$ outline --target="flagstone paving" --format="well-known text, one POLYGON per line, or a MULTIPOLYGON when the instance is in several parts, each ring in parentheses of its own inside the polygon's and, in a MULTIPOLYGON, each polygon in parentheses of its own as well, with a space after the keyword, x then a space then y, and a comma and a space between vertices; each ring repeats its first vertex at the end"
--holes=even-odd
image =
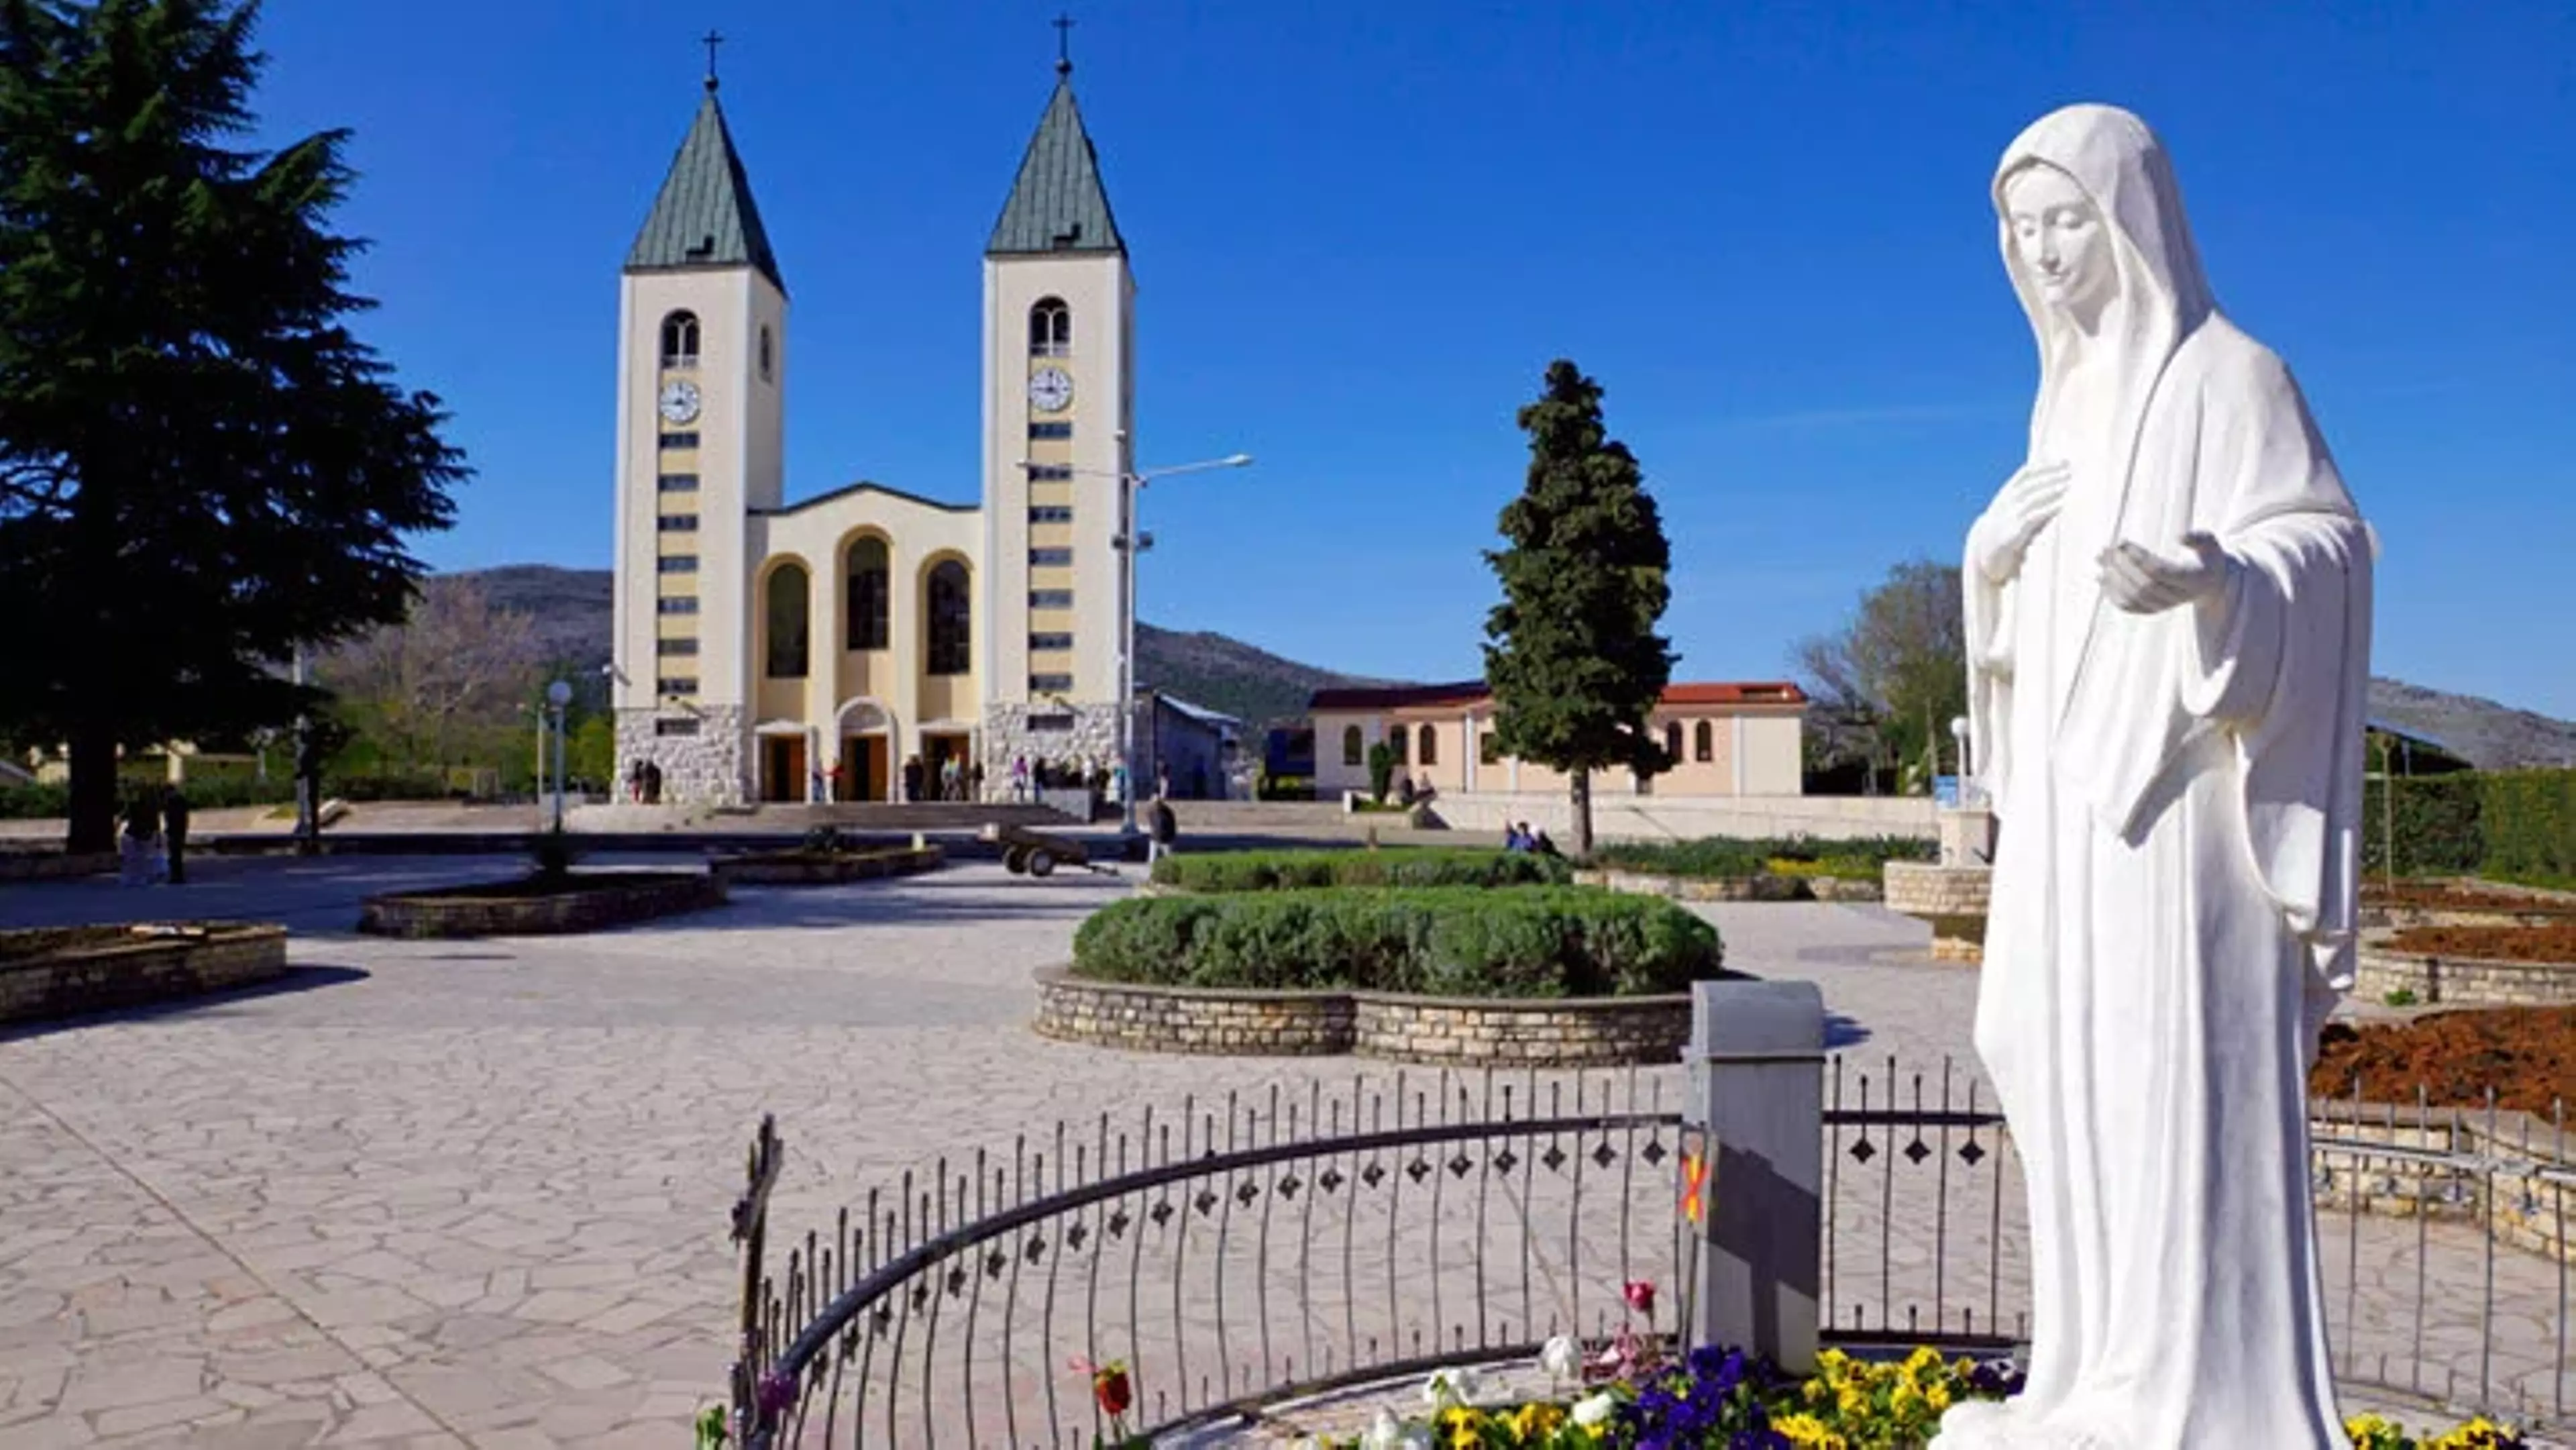
MULTIPOLYGON (((1014 881, 990 865, 822 891, 740 890, 727 908, 586 938, 394 943, 349 934, 361 894, 512 872, 516 860, 449 858, 204 859, 185 888, 122 889, 105 880, 0 888, 0 925, 185 917, 276 918, 292 925, 292 976, 274 990, 0 1034, 0 1445, 632 1446, 685 1443, 687 1421, 725 1385, 736 1268, 723 1231, 749 1129, 774 1112, 791 1147, 772 1217, 791 1236, 905 1169, 1033 1132, 1236 1089, 1349 1083, 1359 1063, 1129 1055, 1035 1039, 1026 1029, 1032 968, 1063 959, 1080 918, 1127 887, 1090 876, 1014 881)), ((1859 1059, 1938 1071, 1945 1055, 1964 1060, 1974 973, 1923 963, 1921 924, 1868 907, 1713 906, 1735 967, 1824 982, 1838 1045, 1859 1059)), ((1920 1277, 1930 1231, 1910 1218, 1887 1241, 1895 1270, 1920 1277)), ((2499 1260, 2508 1291, 2538 1294, 2554 1280, 2512 1254, 2499 1260)), ((1874 1250, 1865 1180, 1842 1188, 1874 1250)), ((2518 1359, 2547 1354, 2544 1300, 2518 1359)))

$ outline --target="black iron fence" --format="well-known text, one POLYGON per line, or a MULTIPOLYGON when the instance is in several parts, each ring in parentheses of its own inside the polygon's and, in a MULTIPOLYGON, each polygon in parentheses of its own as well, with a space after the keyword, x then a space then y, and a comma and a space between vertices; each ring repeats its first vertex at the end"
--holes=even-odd
MULTIPOLYGON (((773 1127, 764 1121, 733 1229, 744 1250, 743 1336, 732 1399, 743 1445, 1085 1445, 1109 1427, 1088 1371, 1114 1361, 1125 1369, 1131 1431, 1253 1424, 1269 1406, 1446 1365, 1527 1358, 1560 1333, 1597 1346, 1618 1330, 1665 1335, 1687 1321, 1700 1250, 1692 1204, 1703 1183, 1673 1072, 1609 1074, 1406 1074, 1197 1100, 1123 1124, 1106 1117, 935 1164, 869 1196, 770 1261, 766 1201, 783 1159, 773 1127)), ((2320 1111, 2314 1147, 2337 1364, 2347 1380, 2543 1425, 2568 1421, 2571 1176, 2563 1118, 2342 1105, 2320 1111)), ((1855 1348, 1934 1343, 1959 1352, 2007 1351, 2027 1333, 2028 1273, 2020 1163, 1984 1085, 1950 1063, 1927 1073, 1834 1059, 1826 1065, 1819 1314, 1828 1341, 1855 1348)))

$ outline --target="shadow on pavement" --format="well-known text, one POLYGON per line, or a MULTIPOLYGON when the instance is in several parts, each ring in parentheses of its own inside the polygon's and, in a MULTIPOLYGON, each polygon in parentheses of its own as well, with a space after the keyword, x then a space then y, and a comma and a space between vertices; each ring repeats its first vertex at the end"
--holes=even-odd
POLYGON ((166 1017, 219 1015, 230 1008, 270 997, 295 994, 367 980, 371 974, 361 969, 333 965, 291 964, 282 976, 259 983, 214 992, 0 1028, 0 1042, 19 1041, 88 1027, 149 1021, 166 1017))

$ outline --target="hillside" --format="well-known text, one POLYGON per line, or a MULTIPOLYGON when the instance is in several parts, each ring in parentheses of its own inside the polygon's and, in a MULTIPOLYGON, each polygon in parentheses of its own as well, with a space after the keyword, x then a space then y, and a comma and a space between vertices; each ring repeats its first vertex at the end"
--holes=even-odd
POLYGON ((2392 679, 2372 679, 2367 706, 2371 717, 2438 739, 2474 765, 2484 769, 2576 765, 2576 722, 2558 720, 2481 698, 2450 694, 2392 679))
MULTIPOLYGON (((1271 721, 1301 717, 1311 693, 1320 688, 1377 683, 1294 662, 1215 633, 1170 631, 1139 621, 1137 631, 1137 679, 1191 702, 1236 716, 1255 728, 1271 721)), ((598 676, 611 655, 612 579, 610 572, 525 564, 469 572, 496 606, 532 614, 549 657, 572 664, 585 679, 598 676)))

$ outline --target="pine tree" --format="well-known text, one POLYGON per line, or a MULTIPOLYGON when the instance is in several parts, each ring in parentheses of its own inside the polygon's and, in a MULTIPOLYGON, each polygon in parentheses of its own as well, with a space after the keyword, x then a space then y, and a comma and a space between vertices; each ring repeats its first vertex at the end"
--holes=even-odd
POLYGON ((372 304, 346 291, 348 262, 361 245, 326 224, 353 184, 344 131, 322 131, 269 154, 231 147, 254 123, 248 103, 262 63, 250 44, 258 8, 217 0, 0 0, 0 618, 12 622, 7 687, 0 690, 0 732, 69 746, 73 848, 112 845, 118 748, 278 725, 319 704, 277 668, 292 651, 400 620, 422 569, 403 536, 448 525, 448 488, 466 477, 460 455, 441 440, 438 399, 397 389, 385 364, 348 330, 348 317, 372 304))
POLYGON ((1498 526, 1509 547, 1485 555, 1503 585, 1504 600, 1488 615, 1485 677, 1496 701, 1498 745, 1505 753, 1570 774, 1574 855, 1587 856, 1593 847, 1590 772, 1623 766, 1644 778, 1671 765, 1648 720, 1669 681, 1674 654, 1655 627, 1668 603, 1669 546, 1634 455, 1605 432, 1600 386, 1565 359, 1547 369, 1543 397, 1519 410, 1518 425, 1529 434, 1531 458, 1523 494, 1503 509, 1498 526))

